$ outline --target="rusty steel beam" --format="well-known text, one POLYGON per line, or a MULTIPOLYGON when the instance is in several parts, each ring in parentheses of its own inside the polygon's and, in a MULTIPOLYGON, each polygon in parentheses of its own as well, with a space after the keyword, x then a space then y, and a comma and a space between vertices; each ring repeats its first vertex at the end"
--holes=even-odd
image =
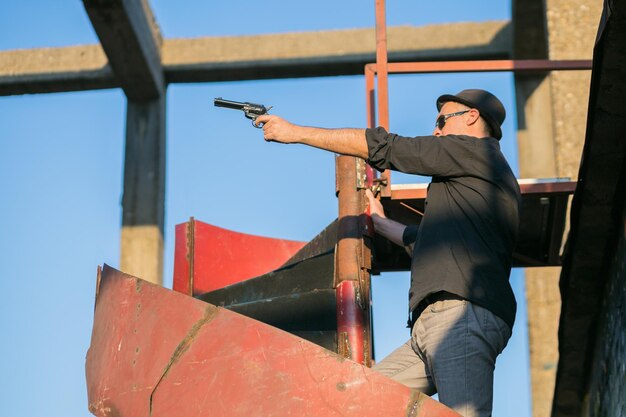
MULTIPOLYGON (((376 31, 376 64, 375 69, 378 71, 369 71, 371 77, 376 74, 378 88, 377 92, 378 102, 378 125, 383 127, 389 130, 389 111, 388 88, 388 73, 387 38, 386 19, 385 0, 375 0, 376 31)), ((388 197, 390 190, 388 186, 390 183, 390 173, 388 169, 381 174, 381 196, 388 197)), ((366 76, 368 72, 366 67, 366 76)))
POLYGON ((369 312, 370 277, 368 268, 369 256, 364 250, 363 238, 364 232, 364 198, 362 189, 366 186, 365 164, 357 158, 348 156, 336 156, 336 188, 338 200, 338 223, 335 274, 337 312, 338 353, 359 363, 371 365, 371 338, 369 326, 370 319, 369 312))
MULTIPOLYGON (((422 62, 400 62, 387 64, 387 69, 388 73, 433 73, 478 72, 534 72, 557 71, 586 70, 590 70, 592 65, 591 60, 491 60, 489 61, 444 61, 422 62)), ((376 64, 372 63, 366 65, 366 71, 379 72, 376 64)))

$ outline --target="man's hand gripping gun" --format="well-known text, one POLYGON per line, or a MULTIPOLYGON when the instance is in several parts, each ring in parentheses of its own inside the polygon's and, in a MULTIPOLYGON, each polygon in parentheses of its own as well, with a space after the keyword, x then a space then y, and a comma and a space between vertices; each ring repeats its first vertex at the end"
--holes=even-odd
POLYGON ((220 97, 214 99, 214 105, 217 107, 222 107, 231 109, 242 110, 244 113, 246 118, 251 119, 253 126, 258 128, 262 128, 262 125, 258 126, 254 123, 257 117, 268 113, 272 106, 266 108, 264 105, 246 102, 240 102, 225 100, 220 97))

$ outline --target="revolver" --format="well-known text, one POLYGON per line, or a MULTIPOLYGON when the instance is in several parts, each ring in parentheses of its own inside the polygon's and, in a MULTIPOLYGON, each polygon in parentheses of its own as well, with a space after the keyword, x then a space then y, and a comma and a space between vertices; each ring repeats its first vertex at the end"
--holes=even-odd
POLYGON ((258 116, 263 115, 268 113, 272 106, 266 108, 264 105, 247 102, 240 102, 225 100, 220 97, 214 99, 214 105, 217 107, 222 107, 232 109, 242 110, 246 118, 251 119, 253 126, 257 128, 261 128, 263 126, 257 126, 254 122, 258 116))

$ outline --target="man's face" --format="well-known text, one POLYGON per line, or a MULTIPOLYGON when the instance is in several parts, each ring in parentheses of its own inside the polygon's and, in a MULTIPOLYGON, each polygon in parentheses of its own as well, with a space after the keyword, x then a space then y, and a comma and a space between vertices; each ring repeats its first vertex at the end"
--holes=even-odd
MULTIPOLYGON (((449 117, 446 118, 445 125, 441 129, 436 125, 432 135, 441 136, 452 134, 456 134, 458 135, 467 133, 467 129, 466 116, 470 113, 466 113, 449 117)), ((442 107, 436 118, 438 118, 443 115, 448 115, 462 111, 469 110, 467 106, 454 102, 446 102, 442 107)))

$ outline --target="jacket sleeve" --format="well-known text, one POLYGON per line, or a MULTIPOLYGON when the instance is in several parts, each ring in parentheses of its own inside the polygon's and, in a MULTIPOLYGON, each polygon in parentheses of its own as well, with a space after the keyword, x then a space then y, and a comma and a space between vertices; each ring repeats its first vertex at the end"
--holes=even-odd
POLYGON ((417 225, 408 225, 404 230, 402 238, 403 244, 406 251, 408 255, 412 257, 415 244, 417 237, 419 226, 417 225))
POLYGON ((379 170, 390 169, 406 173, 430 176, 453 177, 473 175, 477 169, 475 159, 476 145, 476 138, 465 136, 420 136, 411 138, 389 133, 382 127, 366 130, 366 137, 368 148, 368 163, 379 170))

